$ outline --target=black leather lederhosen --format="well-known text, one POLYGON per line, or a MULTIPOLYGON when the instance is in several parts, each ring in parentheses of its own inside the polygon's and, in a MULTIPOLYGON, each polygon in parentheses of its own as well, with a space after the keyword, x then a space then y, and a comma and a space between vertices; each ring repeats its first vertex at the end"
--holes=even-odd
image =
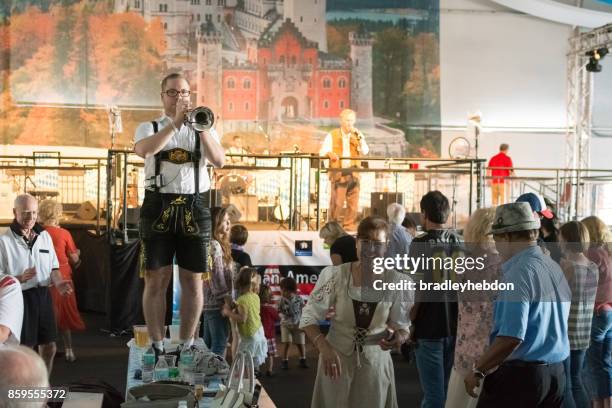
MULTIPOLYGON (((199 188, 199 164, 201 159, 200 140, 196 135, 196 140, 194 152, 190 152, 183 149, 173 149, 169 151, 160 151, 155 156, 155 177, 161 174, 161 161, 172 162, 176 164, 193 163, 195 188, 195 194, 184 194, 160 193, 161 186, 153 184, 153 191, 147 189, 141 210, 139 234, 143 240, 161 238, 197 238, 209 240, 211 235, 210 210, 205 195, 200 195, 199 188)), ((158 122, 153 121, 154 134, 158 132, 158 122)))

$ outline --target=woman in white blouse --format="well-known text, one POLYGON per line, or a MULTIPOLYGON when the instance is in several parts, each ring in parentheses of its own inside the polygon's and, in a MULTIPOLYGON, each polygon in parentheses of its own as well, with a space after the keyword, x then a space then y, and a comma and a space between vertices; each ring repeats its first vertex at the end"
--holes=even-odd
POLYGON ((319 351, 318 369, 311 406, 319 408, 330 407, 336 408, 361 406, 386 408, 397 407, 393 364, 389 351, 407 340, 409 324, 408 313, 413 303, 413 293, 407 290, 376 290, 387 283, 398 283, 403 280, 411 281, 409 277, 394 270, 385 270, 379 274, 374 273, 374 259, 384 256, 386 250, 388 225, 384 219, 377 217, 368 217, 359 224, 357 236, 357 261, 329 267, 323 270, 303 312, 300 324, 319 351), (335 310, 331 319, 329 332, 326 337, 320 332, 319 321, 324 320, 330 307, 335 310))

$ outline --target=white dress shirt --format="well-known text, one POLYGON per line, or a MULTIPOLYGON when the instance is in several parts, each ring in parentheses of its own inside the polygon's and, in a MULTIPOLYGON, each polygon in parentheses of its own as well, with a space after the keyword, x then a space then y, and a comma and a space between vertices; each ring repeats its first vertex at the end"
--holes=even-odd
MULTIPOLYGON (((163 186, 159 191, 162 193, 185 194, 195 194, 195 181, 193 171, 193 163, 176 164, 166 161, 162 161, 160 167, 160 172, 163 178, 162 182, 163 186)), ((194 130, 188 126, 182 125, 179 130, 162 149, 162 151, 170 150, 176 148, 181 148, 191 152, 195 151, 195 145, 197 136, 194 130)), ((205 192, 210 189, 210 179, 206 167, 207 162, 203 145, 200 145, 201 157, 199 164, 199 193, 205 192)), ((145 188, 152 189, 153 183, 151 179, 155 176, 155 157, 152 155, 145 159, 145 188)), ((136 143, 155 134, 152 122, 143 122, 137 128, 135 134, 135 141, 136 143)), ((155 120, 158 124, 158 131, 170 125, 171 119, 165 115, 155 120)), ((219 137, 214 128, 210 130, 210 135, 219 143, 219 137)))
POLYGON ((0 273, 16 276, 23 274, 26 269, 33 267, 36 269, 36 275, 31 279, 21 284, 21 289, 25 290, 40 286, 48 286, 51 282, 51 272, 55 269, 59 269, 59 263, 55 251, 51 237, 46 231, 41 231, 32 248, 30 249, 22 236, 18 235, 10 227, 6 233, 0 236, 0 273))

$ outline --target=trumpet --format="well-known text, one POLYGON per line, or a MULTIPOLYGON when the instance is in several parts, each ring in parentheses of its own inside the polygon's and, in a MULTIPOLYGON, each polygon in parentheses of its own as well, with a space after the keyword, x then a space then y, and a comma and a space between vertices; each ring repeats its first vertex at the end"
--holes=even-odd
POLYGON ((200 132, 202 131, 209 130, 213 126, 215 119, 213 111, 209 108, 205 106, 201 106, 194 109, 188 110, 185 114, 185 124, 191 126, 195 130, 200 132))

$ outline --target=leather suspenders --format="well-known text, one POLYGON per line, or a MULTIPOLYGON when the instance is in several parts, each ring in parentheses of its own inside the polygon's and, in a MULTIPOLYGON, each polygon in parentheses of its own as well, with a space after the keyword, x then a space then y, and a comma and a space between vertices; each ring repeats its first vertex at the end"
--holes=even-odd
MULTIPOLYGON (((199 196, 199 163, 201 158, 200 143, 200 138, 197 132, 196 133, 195 151, 191 155, 190 160, 193 164, 194 170, 195 194, 199 196)), ((155 161, 155 173, 154 180, 163 180, 163 178, 158 178, 161 174, 161 161, 169 161, 167 154, 166 156, 162 150, 154 155, 155 161)), ((154 134, 158 133, 159 127, 157 121, 151 121, 154 130, 154 134)), ((159 192, 161 187, 156 181, 153 186, 155 192, 159 192)))

